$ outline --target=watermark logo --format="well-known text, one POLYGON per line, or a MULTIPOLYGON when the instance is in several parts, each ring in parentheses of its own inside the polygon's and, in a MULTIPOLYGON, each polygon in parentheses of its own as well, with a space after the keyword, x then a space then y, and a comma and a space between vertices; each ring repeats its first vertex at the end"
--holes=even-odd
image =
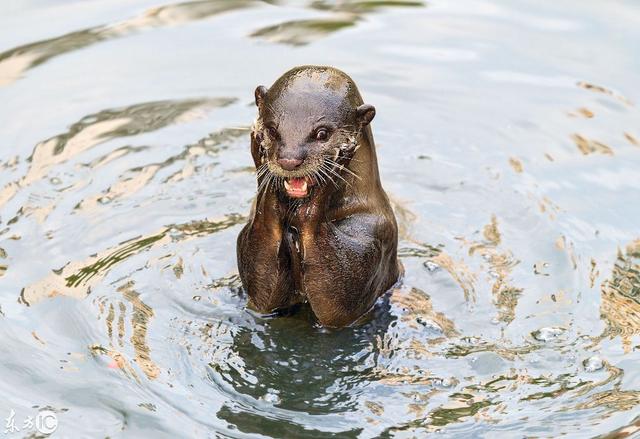
POLYGON ((16 414, 15 410, 11 409, 8 417, 5 418, 5 422, 4 435, 22 432, 27 432, 35 430, 40 434, 49 435, 55 432, 58 426, 58 421, 56 413, 50 410, 45 410, 39 411, 35 418, 32 416, 27 416, 23 421, 21 426, 16 420, 16 414))
POLYGON ((5 427, 4 432, 5 434, 19 432, 20 428, 16 426, 15 417, 15 410, 11 409, 9 416, 5 419, 5 427))
POLYGON ((51 434, 57 430, 58 424, 58 420, 56 415, 53 411, 47 410, 41 410, 37 415, 35 419, 35 427, 38 432, 42 434, 51 434))

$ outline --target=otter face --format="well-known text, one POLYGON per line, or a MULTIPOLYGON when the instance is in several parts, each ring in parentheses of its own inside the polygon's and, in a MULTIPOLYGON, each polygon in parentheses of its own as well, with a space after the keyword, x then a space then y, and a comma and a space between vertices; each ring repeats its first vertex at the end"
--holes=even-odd
POLYGON ((260 85, 254 93, 259 112, 253 133, 255 145, 254 157, 259 157, 258 178, 264 181, 275 182, 275 187, 289 197, 299 199, 310 197, 315 188, 325 185, 337 185, 344 180, 342 173, 349 172, 348 165, 358 147, 358 137, 361 130, 375 117, 375 108, 370 105, 363 105, 351 79, 337 75, 335 71, 319 73, 315 68, 286 73, 269 90, 260 85))

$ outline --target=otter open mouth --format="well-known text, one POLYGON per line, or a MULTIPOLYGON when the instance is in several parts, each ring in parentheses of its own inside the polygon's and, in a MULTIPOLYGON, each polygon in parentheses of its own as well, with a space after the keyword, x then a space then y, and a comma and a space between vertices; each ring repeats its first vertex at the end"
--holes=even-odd
POLYGON ((308 196, 310 188, 313 186, 314 182, 310 177, 306 176, 304 177, 288 178, 284 180, 284 185, 287 195, 292 198, 303 198, 308 196))

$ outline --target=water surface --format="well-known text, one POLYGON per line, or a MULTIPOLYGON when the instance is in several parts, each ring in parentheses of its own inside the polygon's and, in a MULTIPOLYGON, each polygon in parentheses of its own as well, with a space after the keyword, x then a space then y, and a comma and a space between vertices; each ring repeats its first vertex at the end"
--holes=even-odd
MULTIPOLYGON (((15 413, 16 426, 43 409, 57 413, 60 437, 419 437, 439 431, 446 437, 581 437, 640 432, 640 103, 639 7, 636 1, 377 1, 293 1, 30 0, 0 4, 0 418, 15 413), (252 90, 298 64, 330 64, 349 73, 378 114, 373 124, 384 187, 391 196, 401 229, 400 253, 407 273, 402 286, 378 302, 374 319, 359 327, 330 332, 315 326, 308 310, 275 320, 248 312, 235 267, 235 239, 247 217, 256 185, 249 152, 249 127, 255 116, 252 90)), ((5 436, 26 437, 30 432, 23 429, 5 436)))

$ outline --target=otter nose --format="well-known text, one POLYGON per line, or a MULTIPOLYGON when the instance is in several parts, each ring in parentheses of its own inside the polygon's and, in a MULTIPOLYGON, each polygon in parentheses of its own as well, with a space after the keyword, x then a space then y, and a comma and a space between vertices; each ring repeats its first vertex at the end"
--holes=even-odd
POLYGON ((278 163, 284 170, 291 171, 295 169, 300 166, 303 162, 303 160, 301 159, 289 158, 281 158, 277 160, 278 163))

